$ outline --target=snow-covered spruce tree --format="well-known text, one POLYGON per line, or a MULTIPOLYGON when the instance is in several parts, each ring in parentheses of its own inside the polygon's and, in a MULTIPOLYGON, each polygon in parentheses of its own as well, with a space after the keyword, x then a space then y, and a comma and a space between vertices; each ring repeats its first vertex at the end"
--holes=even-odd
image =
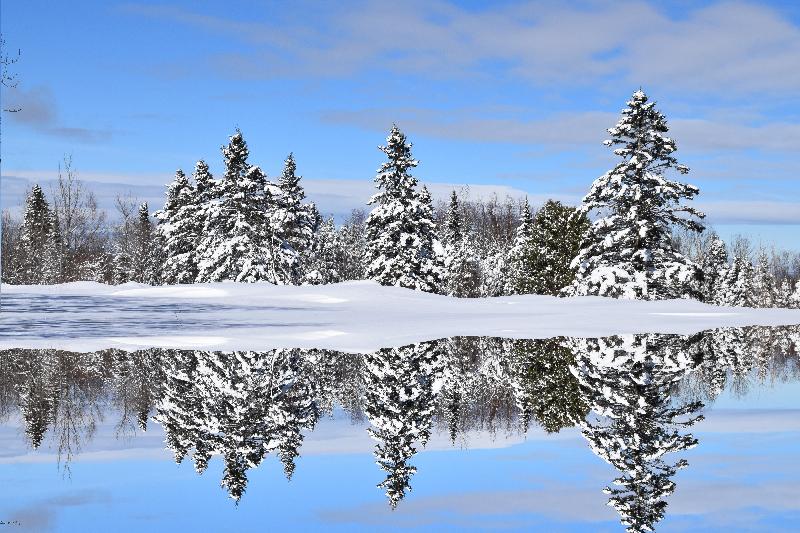
POLYGON ((53 219, 50 207, 39 184, 33 186, 27 198, 23 221, 20 230, 20 238, 16 258, 12 266, 15 283, 24 284, 39 284, 48 282, 46 271, 48 269, 46 252, 50 246, 54 237, 52 225, 53 219))
POLYGON ((537 251, 533 245, 534 231, 534 223, 527 197, 521 210, 519 223, 513 243, 508 255, 507 263, 509 268, 511 294, 524 294, 533 292, 533 280, 537 251))
POLYGON ((276 206, 271 216, 278 246, 293 252, 294 258, 288 266, 289 276, 288 282, 292 284, 298 284, 302 282, 305 274, 305 263, 312 245, 313 237, 313 220, 308 206, 302 203, 305 197, 304 191, 300 183, 301 177, 296 174, 296 163, 291 152, 285 160, 284 167, 278 185, 280 192, 276 199, 276 206))
POLYGON ((507 261, 509 249, 496 239, 493 239, 485 244, 480 263, 481 280, 480 295, 486 297, 499 296, 510 294, 513 290, 511 283, 510 266, 507 261))
POLYGON ((752 264, 748 259, 737 256, 735 257, 722 282, 722 287, 718 302, 720 305, 747 307, 754 307, 756 303, 753 284, 754 273, 752 264))
POLYGON ((217 202, 218 198, 219 189, 215 180, 211 173, 207 163, 201 159, 195 165, 195 169, 193 173, 194 185, 194 193, 193 197, 197 219, 197 226, 201 229, 205 227, 207 216, 213 204, 217 202))
POLYGON ((172 182, 168 185, 166 202, 162 210, 158 211, 155 215, 158 221, 157 231, 164 243, 165 257, 162 272, 162 280, 164 284, 193 283, 197 277, 197 245, 200 229, 196 215, 195 202, 195 191, 188 178, 183 171, 178 169, 172 182))
POLYGON ((774 279, 770 270, 769 258, 764 250, 759 253, 754 273, 753 282, 754 303, 756 307, 768 308, 776 306, 777 300, 776 288, 774 279))
POLYGON ((463 217, 456 192, 452 190, 451 199, 446 216, 444 227, 444 249, 445 293, 452 296, 461 297, 475 297, 479 295, 480 279, 480 272, 476 254, 471 242, 467 237, 464 225, 463 217))
POLYGON ((153 246, 153 230, 147 202, 140 204, 137 217, 133 224, 133 228, 131 258, 131 280, 140 283, 149 283, 150 275, 152 268, 151 262, 153 258, 152 250, 153 246))
POLYGON ((724 241, 714 232, 711 237, 708 249, 701 262, 701 268, 703 271, 703 300, 708 303, 722 304, 724 299, 724 283, 729 268, 727 248, 724 241))
POLYGON ((465 232, 463 216, 457 194, 454 189, 451 193, 450 202, 445 217, 444 226, 442 236, 442 241, 445 246, 460 242, 464 239, 465 232))
POLYGON ((418 180, 410 174, 410 170, 418 165, 411 153, 411 144, 406 141, 406 136, 394 125, 387 139, 387 144, 378 148, 388 156, 388 161, 381 165, 375 178, 378 191, 368 202, 376 205, 366 220, 366 245, 365 264, 366 276, 384 285, 392 285, 430 292, 437 292, 440 288, 439 282, 441 275, 436 271, 438 267, 432 254, 433 219, 426 214, 430 209, 420 197, 416 190, 418 180))
POLYGON ((354 210, 338 231, 338 241, 340 248, 340 263, 338 266, 338 271, 341 281, 350 280, 359 280, 365 278, 364 261, 364 256, 366 247, 365 234, 365 228, 366 212, 360 210, 354 210))
POLYGON ((426 186, 423 185, 418 197, 418 207, 419 213, 417 218, 418 222, 420 247, 417 253, 418 271, 423 277, 426 283, 430 288, 428 292, 441 292, 444 284, 445 273, 444 268, 444 251, 437 235, 432 198, 426 186))
POLYGON ((792 306, 791 298, 792 292, 792 288, 791 283, 788 278, 784 278, 776 288, 775 306, 782 308, 791 308, 792 306))
POLYGON ((113 284, 123 284, 132 281, 133 261, 131 256, 127 251, 119 250, 113 256, 113 284))
POLYGON ((268 281, 274 283, 282 282, 286 279, 275 271, 279 268, 271 244, 272 234, 268 217, 273 206, 268 205, 266 177, 259 167, 252 165, 248 162, 249 151, 241 132, 237 130, 230 138, 228 146, 222 148, 225 166, 225 171, 219 184, 218 201, 210 205, 197 252, 199 260, 197 280, 201 282, 234 281, 245 282, 268 281))
POLYGON ((534 250, 531 275, 528 285, 530 292, 538 294, 558 295, 560 290, 570 285, 575 277, 575 270, 572 266, 572 260, 578 255, 583 238, 590 225, 590 221, 584 211, 549 199, 537 212, 534 218, 532 245, 534 250))
POLYGON ((307 255, 305 267, 306 272, 304 278, 306 283, 316 285, 335 283, 342 281, 339 269, 342 262, 341 257, 342 249, 334 222, 333 217, 329 217, 326 221, 322 223, 314 234, 312 245, 307 251, 307 255))
POLYGON ((680 202, 691 199, 700 192, 696 187, 668 179, 665 174, 671 169, 686 175, 688 168, 678 163, 673 154, 676 150, 675 141, 665 136, 668 130, 665 116, 658 111, 642 90, 637 90, 627 104, 618 123, 608 130, 612 138, 604 142, 608 146, 616 146, 614 153, 623 159, 619 164, 595 181, 583 201, 582 209, 587 212, 596 212, 598 216, 589 229, 573 264, 577 269, 576 279, 563 293, 574 296, 593 295, 638 299, 655 299, 697 297, 702 274, 698 266, 674 249, 671 237, 672 226, 677 226, 694 231, 702 231, 703 226, 691 217, 703 218, 704 214, 680 202))

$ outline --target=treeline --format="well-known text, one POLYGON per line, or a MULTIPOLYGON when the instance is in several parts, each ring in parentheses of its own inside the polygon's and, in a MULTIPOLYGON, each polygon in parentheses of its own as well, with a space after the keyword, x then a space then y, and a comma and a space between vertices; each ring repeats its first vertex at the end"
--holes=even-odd
POLYGON ((676 144, 666 134, 666 120, 642 91, 635 92, 606 142, 623 161, 595 181, 578 209, 550 200, 536 211, 525 201, 472 201, 453 190, 450 201, 434 206, 430 193, 411 173, 418 163, 404 134, 395 125, 381 149, 387 157, 375 177, 378 192, 370 199, 371 212, 356 210, 338 228, 332 217, 324 217, 305 196, 293 155, 289 155, 276 182, 249 161, 249 148, 238 130, 222 149, 224 173, 215 179, 205 161, 199 161, 190 177, 179 169, 167 190, 166 204, 151 217, 147 206, 120 199, 117 206, 121 222, 110 224, 72 172, 68 161, 50 203, 37 185, 31 190, 21 222, 3 214, 3 281, 17 284, 91 280, 109 283, 135 282, 161 284, 237 281, 282 284, 321 284, 360 279, 459 297, 477 297, 515 294, 592 295, 643 299, 694 298, 722 305, 770 307, 800 307, 800 255, 755 250, 741 237, 728 246, 700 223, 704 215, 683 203, 700 193, 696 187, 667 179, 666 171, 689 172, 675 158, 676 144))

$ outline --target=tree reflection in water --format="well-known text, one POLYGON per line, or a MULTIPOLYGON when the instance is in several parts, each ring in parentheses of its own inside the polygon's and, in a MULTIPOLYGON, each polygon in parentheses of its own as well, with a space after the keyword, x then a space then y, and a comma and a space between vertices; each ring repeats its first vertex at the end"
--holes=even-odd
POLYGON ((37 449, 49 435, 67 473, 72 459, 92 437, 99 422, 113 412, 119 436, 145 430, 153 419, 165 430, 166 444, 178 463, 190 456, 198 473, 204 472, 213 456, 220 456, 225 466, 221 484, 237 503, 246 491, 248 470, 259 466, 271 452, 281 461, 287 479, 292 477, 305 435, 314 429, 320 417, 332 415, 335 408, 345 410, 355 422, 368 421, 376 463, 386 476, 379 484, 394 509, 410 489, 416 467, 410 462, 435 430, 447 432, 454 443, 474 430, 526 433, 533 426, 552 434, 577 425, 593 452, 613 466, 619 474, 605 491, 629 531, 649 531, 665 516, 667 497, 675 491, 675 472, 688 465, 679 453, 699 443, 688 429, 703 418, 698 412, 726 389, 743 396, 753 385, 795 380, 800 376, 796 346, 800 336, 800 327, 720 329, 689 336, 645 334, 591 339, 562 338, 539 340, 457 337, 363 354, 283 349, 260 352, 218 352, 153 349, 130 353, 112 349, 88 354, 51 350, 9 350, 0 353, 0 417, 7 421, 18 412, 29 447, 37 449))

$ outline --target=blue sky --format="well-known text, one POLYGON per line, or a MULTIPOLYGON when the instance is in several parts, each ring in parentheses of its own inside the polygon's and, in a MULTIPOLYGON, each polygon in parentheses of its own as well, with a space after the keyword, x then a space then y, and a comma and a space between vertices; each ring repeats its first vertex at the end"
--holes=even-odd
POLYGON ((427 183, 488 184, 530 194, 578 201, 594 179, 615 164, 602 141, 631 92, 642 85, 669 118, 680 159, 692 168, 688 179, 702 188, 699 203, 722 233, 738 231, 800 250, 800 160, 800 5, 793 2, 430 2, 235 2, 59 2, 5 0, 2 4, 2 32, 10 49, 22 48, 17 90, 3 92, 3 105, 20 105, 23 111, 3 116, 3 176, 40 180, 53 177, 62 154, 71 153, 83 179, 137 185, 164 185, 177 167, 189 170, 199 157, 220 168, 219 147, 238 126, 250 144, 253 161, 275 176, 287 152, 294 151, 302 175, 348 191, 354 181, 370 181, 383 155, 376 150, 394 120, 407 133, 421 162, 417 175, 427 183))

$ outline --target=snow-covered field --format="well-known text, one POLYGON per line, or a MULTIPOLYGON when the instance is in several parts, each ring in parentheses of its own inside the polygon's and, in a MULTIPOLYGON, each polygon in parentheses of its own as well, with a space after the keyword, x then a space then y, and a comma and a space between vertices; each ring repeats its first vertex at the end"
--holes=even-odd
POLYGON ((1 286, 0 348, 53 348, 86 351, 108 348, 135 349, 154 347, 217 350, 261 350, 284 347, 319 348, 360 352, 459 335, 519 338, 544 338, 563 335, 589 337, 644 332, 688 334, 711 328, 728 326, 800 324, 800 310, 776 309, 723 308, 688 300, 648 302, 589 297, 569 298, 530 295, 477 299, 457 299, 362 281, 320 286, 277 286, 265 283, 249 284, 225 283, 155 287, 133 284, 110 286, 88 281, 61 285, 1 286))

